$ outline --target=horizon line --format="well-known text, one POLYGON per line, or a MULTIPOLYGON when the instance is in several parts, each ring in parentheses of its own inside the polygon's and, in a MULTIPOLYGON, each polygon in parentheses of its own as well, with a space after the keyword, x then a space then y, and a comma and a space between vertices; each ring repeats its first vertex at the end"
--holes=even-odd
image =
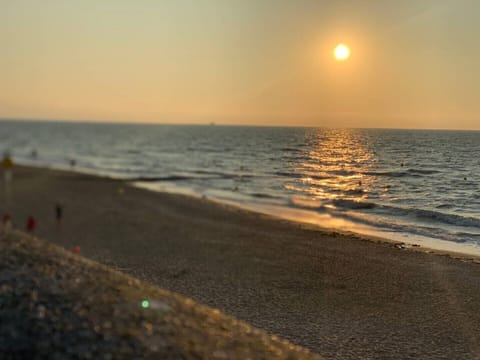
POLYGON ((103 120, 67 119, 51 118, 53 119, 39 118, 9 117, 0 117, 0 122, 18 122, 57 123, 90 124, 96 124, 103 125, 107 124, 116 125, 152 125, 183 126, 209 126, 232 127, 249 127, 272 128, 313 128, 336 129, 346 129, 385 130, 399 130, 442 131, 461 131, 480 132, 480 128, 476 129, 472 128, 468 129, 448 128, 415 128, 375 127, 352 127, 346 126, 340 127, 321 125, 290 125, 286 124, 278 125, 267 124, 217 123, 216 121, 194 122, 190 123, 186 122, 175 123, 158 121, 159 122, 137 121, 127 120, 123 121, 115 120, 103 120))

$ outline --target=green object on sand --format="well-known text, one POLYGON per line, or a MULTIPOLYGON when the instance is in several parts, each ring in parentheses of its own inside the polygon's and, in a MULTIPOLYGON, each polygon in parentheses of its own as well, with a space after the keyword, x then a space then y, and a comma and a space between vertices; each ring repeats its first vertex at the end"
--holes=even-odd
POLYGON ((150 304, 148 300, 143 300, 141 304, 142 307, 144 308, 148 308, 150 304))

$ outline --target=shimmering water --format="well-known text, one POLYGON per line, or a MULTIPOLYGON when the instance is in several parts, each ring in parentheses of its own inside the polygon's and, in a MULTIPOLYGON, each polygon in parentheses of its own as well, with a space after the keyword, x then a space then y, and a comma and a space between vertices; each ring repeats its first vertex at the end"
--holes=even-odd
POLYGON ((70 159, 76 159, 78 170, 87 171, 136 180, 150 188, 188 192, 263 210, 278 214, 301 211, 303 218, 339 220, 328 222, 348 229, 351 224, 405 237, 423 236, 436 240, 480 246, 480 132, 383 130, 347 130, 311 128, 226 127, 218 126, 127 125, 60 123, 0 122, 0 143, 3 150, 9 149, 19 163, 67 167, 70 159))

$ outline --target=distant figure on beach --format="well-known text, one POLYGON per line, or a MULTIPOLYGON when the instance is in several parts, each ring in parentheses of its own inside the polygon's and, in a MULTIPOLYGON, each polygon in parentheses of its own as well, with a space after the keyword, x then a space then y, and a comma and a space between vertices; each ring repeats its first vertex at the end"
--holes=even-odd
POLYGON ((33 233, 36 227, 36 222, 35 218, 31 215, 30 215, 27 220, 26 227, 27 232, 29 233, 33 233))
POLYGON ((4 156, 2 162, 2 167, 5 169, 11 169, 13 166, 14 165, 9 152, 7 150, 4 154, 4 156))
POLYGON ((38 156, 37 150, 35 149, 34 148, 31 152, 31 158, 36 159, 38 156))
POLYGON ((8 151, 7 150, 4 154, 4 156, 2 162, 2 167, 5 169, 11 169, 13 166, 14 165, 12 160, 8 151))
POLYGON ((12 177, 12 171, 14 164, 12 160, 8 151, 3 154, 4 155, 3 159, 1 163, 3 170, 4 173, 5 201, 8 205, 10 201, 10 197, 12 177))
POLYGON ((58 228, 62 227, 61 226, 62 219, 63 215, 63 208, 61 204, 60 203, 56 203, 55 206, 55 216, 57 227, 58 228))
POLYGON ((71 169, 73 169, 76 165, 76 160, 74 159, 70 159, 70 161, 69 161, 71 169))

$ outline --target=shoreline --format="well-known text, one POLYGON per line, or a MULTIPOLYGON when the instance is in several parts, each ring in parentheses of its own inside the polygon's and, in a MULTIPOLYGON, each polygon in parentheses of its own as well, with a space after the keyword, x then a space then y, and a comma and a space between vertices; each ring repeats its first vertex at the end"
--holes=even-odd
POLYGON ((11 213, 17 228, 23 228, 25 219, 32 213, 39 221, 34 235, 69 249, 78 244, 82 255, 161 287, 184 295, 309 349, 326 358, 414 357, 423 358, 470 358, 480 355, 480 337, 478 305, 480 301, 480 267, 477 261, 419 251, 415 248, 404 250, 396 243, 323 229, 316 226, 277 218, 206 200, 167 193, 159 193, 128 186, 126 182, 84 174, 41 168, 19 167, 15 170, 11 213), (64 205, 64 217, 61 227, 55 226, 54 205, 58 200, 64 205))
POLYGON ((230 201, 193 194, 164 190, 155 190, 141 184, 136 186, 135 182, 125 181, 128 185, 156 193, 162 193, 191 198, 198 200, 208 201, 219 206, 225 206, 249 212, 270 218, 273 220, 290 222, 295 226, 299 226, 321 232, 326 233, 336 233, 342 236, 355 238, 360 241, 368 241, 374 243, 379 243, 395 247, 402 250, 413 251, 441 256, 449 256, 453 258, 480 264, 480 248, 474 248, 475 252, 461 252, 462 248, 455 250, 450 246, 450 249, 446 249, 441 246, 437 247, 433 242, 438 241, 442 243, 447 243, 447 245, 461 245, 456 243, 451 244, 447 241, 427 238, 423 239, 428 245, 421 245, 423 238, 417 235, 417 239, 411 239, 391 238, 383 237, 381 231, 373 232, 369 233, 357 232, 353 230, 343 230, 339 228, 323 226, 314 220, 313 221, 303 220, 297 218, 293 216, 283 216, 262 210, 248 205, 244 205, 230 201))
MULTIPOLYGON (((213 198, 206 198, 214 203, 231 206, 246 211, 268 216, 274 219, 291 222, 295 224, 311 227, 315 231, 337 233, 342 236, 353 237, 362 241, 369 241, 375 243, 382 243, 395 246, 400 249, 405 250, 417 251, 442 256, 444 255, 480 263, 480 248, 472 247, 473 252, 468 252, 463 248, 462 244, 451 242, 444 240, 426 238, 418 235, 414 238, 408 238, 396 237, 390 238, 381 235, 386 232, 376 231, 365 232, 352 230, 344 230, 334 227, 326 227, 314 220, 309 221, 295 216, 284 216, 262 211, 253 207, 245 206, 232 202, 219 200, 213 198), (441 242, 440 246, 435 246, 436 241, 441 242), (454 245, 460 245, 458 248, 454 245)), ((172 192, 172 194, 186 196, 188 195, 172 192)))
POLYGON ((72 169, 68 166, 59 166, 37 165, 33 163, 25 165, 21 164, 17 166, 27 168, 46 169, 74 174, 80 174, 122 182, 128 185, 156 193, 166 193, 175 195, 191 197, 195 199, 205 199, 221 205, 226 205, 246 211, 269 216, 275 219, 285 220, 300 224, 312 226, 320 231, 335 232, 347 236, 352 236, 375 242, 382 242, 395 245, 402 249, 450 256, 475 262, 480 260, 480 247, 472 244, 465 244, 439 239, 435 239, 417 235, 410 237, 400 234, 391 233, 366 226, 362 226, 346 220, 321 220, 319 215, 315 216, 310 210, 293 209, 283 206, 276 206, 243 204, 233 201, 216 197, 208 197, 189 189, 185 190, 177 186, 152 186, 150 182, 118 177, 113 174, 97 172, 87 168, 78 168, 72 169), (341 224, 354 228, 349 230, 341 230, 341 224), (340 224, 336 226, 327 226, 326 223, 333 223, 340 224))

